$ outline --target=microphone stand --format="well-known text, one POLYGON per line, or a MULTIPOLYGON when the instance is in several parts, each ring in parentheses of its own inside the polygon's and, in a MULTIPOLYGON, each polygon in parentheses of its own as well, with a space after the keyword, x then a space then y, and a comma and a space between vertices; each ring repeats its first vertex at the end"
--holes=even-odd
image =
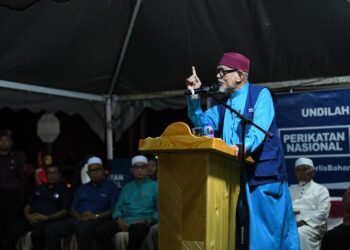
MULTIPOLYGON (((239 234, 236 233, 236 236, 240 236, 239 243, 240 244, 236 244, 237 249, 246 250, 244 249, 249 249, 249 209, 245 187, 245 185, 247 182, 247 178, 246 171, 244 163, 246 155, 245 150, 245 134, 246 126, 249 124, 255 127, 264 133, 267 137, 271 138, 273 135, 256 124, 251 120, 247 118, 220 99, 215 96, 215 93, 209 93, 208 91, 207 95, 215 100, 218 104, 222 105, 233 113, 241 119, 242 128, 241 131, 241 139, 242 141, 240 150, 239 148, 240 171, 240 192, 237 204, 241 202, 241 206, 238 207, 238 214, 240 230, 241 233, 239 234)), ((238 242, 237 237, 236 238, 236 242, 238 242)))

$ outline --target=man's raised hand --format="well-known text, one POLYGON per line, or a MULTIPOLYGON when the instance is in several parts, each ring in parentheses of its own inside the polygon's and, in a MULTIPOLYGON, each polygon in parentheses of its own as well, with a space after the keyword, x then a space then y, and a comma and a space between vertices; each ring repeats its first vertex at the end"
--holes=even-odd
POLYGON ((201 82, 198 76, 197 75, 196 70, 194 66, 192 66, 192 75, 186 79, 186 85, 188 90, 190 90, 197 89, 201 87, 201 82))

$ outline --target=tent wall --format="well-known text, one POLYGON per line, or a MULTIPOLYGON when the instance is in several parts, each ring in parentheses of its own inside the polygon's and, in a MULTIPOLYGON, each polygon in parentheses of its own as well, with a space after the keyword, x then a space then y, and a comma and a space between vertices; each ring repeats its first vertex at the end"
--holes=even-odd
POLYGON ((53 113, 61 111, 71 115, 78 114, 82 116, 87 122, 93 131, 104 141, 105 137, 105 122, 104 118, 105 116, 104 111, 105 107, 103 102, 91 102, 84 100, 60 97, 49 95, 38 94, 6 89, 1 89, 0 94, 0 108, 8 107, 14 110, 27 109, 34 112, 44 111, 53 113))

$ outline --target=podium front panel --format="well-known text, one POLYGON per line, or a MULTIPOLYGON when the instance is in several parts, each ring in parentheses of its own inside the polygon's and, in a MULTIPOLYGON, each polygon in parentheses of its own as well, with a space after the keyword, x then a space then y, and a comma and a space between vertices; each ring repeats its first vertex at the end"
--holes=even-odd
POLYGON ((159 207, 160 249, 168 250, 191 249, 234 249, 235 235, 235 217, 236 205, 239 189, 239 171, 238 164, 230 159, 226 159, 221 156, 207 152, 187 152, 173 153, 160 153, 158 174, 159 184, 159 207))

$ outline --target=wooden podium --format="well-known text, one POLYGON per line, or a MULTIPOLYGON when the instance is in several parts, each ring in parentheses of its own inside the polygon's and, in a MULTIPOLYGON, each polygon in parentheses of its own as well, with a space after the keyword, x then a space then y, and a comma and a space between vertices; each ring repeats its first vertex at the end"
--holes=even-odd
POLYGON ((158 178, 159 184, 159 241, 161 250, 199 249, 218 250, 235 249, 236 204, 239 191, 239 162, 233 149, 218 138, 197 137, 192 134, 189 128, 185 123, 177 122, 168 126, 160 137, 140 140, 139 145, 139 150, 146 153, 156 153, 159 158, 158 178))

